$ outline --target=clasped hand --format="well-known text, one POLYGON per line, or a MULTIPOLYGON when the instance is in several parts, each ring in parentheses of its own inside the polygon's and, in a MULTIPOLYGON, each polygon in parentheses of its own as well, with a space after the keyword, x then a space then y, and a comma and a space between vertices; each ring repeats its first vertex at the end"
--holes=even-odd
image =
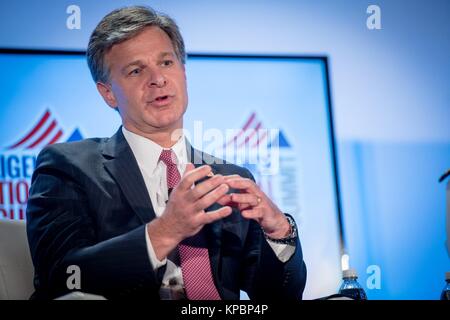
POLYGON ((290 226, 285 216, 278 208, 251 179, 235 175, 224 176, 219 174, 212 175, 211 167, 207 165, 195 168, 192 164, 188 164, 179 184, 172 191, 163 214, 157 219, 152 220, 146 227, 156 256, 160 260, 167 256, 181 241, 198 233, 205 225, 226 217, 232 213, 232 207, 237 207, 244 218, 256 220, 267 235, 272 238, 282 238, 290 234, 290 226), (205 210, 215 203, 219 203, 222 207, 216 210, 206 212, 205 210), (230 188, 239 190, 239 193, 228 193, 230 188))
POLYGON ((274 238, 282 238, 289 233, 290 227, 284 215, 278 208, 252 180, 238 175, 223 176, 219 174, 194 185, 198 181, 211 175, 211 167, 207 165, 196 168, 189 163, 179 184, 172 192, 166 208, 161 218, 171 226, 171 234, 180 241, 199 232, 203 226, 230 215, 233 207, 237 207, 244 218, 252 219, 258 222, 268 236, 274 238), (218 203, 224 206, 217 210, 205 212, 206 208, 210 207, 213 203, 218 203), (230 188, 237 189, 239 193, 228 193, 230 188))

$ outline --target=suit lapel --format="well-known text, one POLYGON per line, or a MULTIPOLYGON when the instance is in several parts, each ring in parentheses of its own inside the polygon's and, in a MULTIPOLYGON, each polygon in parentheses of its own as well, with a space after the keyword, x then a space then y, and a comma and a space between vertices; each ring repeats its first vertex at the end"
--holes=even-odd
POLYGON ((136 160, 122 132, 122 127, 120 127, 116 134, 106 142, 102 153, 105 159, 104 164, 105 168, 115 180, 121 189, 133 210, 140 218, 144 224, 155 218, 156 216, 141 173, 136 160))

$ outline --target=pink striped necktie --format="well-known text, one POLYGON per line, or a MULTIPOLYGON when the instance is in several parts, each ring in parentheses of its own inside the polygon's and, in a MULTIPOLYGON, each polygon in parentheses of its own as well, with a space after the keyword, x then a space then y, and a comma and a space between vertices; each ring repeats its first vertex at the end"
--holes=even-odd
MULTIPOLYGON (((221 299, 213 280, 208 250, 206 244, 202 230, 194 236, 188 238, 183 241, 177 247, 179 254, 182 273, 186 293, 188 300, 219 300, 221 299)), ((167 185, 169 189, 173 189, 181 180, 180 174, 176 165, 174 152, 170 149, 161 151, 160 160, 166 164, 167 185)))

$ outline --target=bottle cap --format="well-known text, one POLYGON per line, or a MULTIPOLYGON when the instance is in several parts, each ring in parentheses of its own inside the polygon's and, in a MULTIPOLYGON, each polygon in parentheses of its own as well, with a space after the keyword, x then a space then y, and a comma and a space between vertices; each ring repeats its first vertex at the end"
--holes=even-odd
POLYGON ((357 273, 355 269, 348 269, 343 271, 343 278, 356 278, 358 277, 357 273))
POLYGON ((445 274, 445 278, 446 280, 450 280, 450 272, 446 272, 445 274))

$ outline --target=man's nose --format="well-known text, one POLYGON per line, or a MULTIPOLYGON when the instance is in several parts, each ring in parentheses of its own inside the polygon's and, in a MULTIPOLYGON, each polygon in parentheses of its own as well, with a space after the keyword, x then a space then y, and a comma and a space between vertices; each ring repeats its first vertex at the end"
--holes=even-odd
POLYGON ((160 72, 153 72, 149 80, 148 85, 151 87, 156 87, 160 88, 165 86, 167 82, 167 81, 164 75, 160 72))

